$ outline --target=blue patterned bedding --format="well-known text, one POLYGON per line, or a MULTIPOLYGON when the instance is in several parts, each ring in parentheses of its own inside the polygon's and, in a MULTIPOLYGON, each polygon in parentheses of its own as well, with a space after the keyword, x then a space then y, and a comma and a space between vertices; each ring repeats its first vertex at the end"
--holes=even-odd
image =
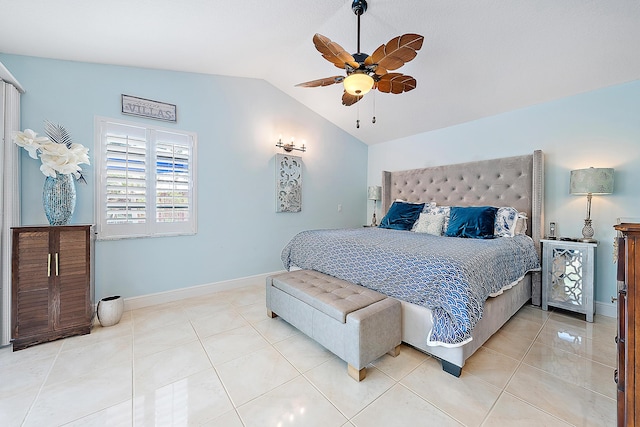
POLYGON ((315 270, 375 290, 398 299, 429 308, 432 312, 434 325, 426 343, 430 345, 441 345, 451 347, 462 345, 471 340, 471 331, 482 316, 484 302, 490 295, 498 293, 521 278, 529 271, 539 269, 539 260, 532 239, 527 236, 516 236, 511 238, 473 239, 434 236, 429 234, 376 228, 304 231, 296 235, 283 250, 281 256, 284 266, 287 270, 293 265, 301 268, 315 270))

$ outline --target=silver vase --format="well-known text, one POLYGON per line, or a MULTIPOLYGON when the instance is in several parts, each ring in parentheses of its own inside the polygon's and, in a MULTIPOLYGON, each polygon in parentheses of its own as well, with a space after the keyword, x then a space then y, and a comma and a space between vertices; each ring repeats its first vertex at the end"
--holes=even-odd
POLYGON ((43 191, 43 203, 45 214, 50 225, 65 225, 69 223, 74 212, 76 201, 76 194, 75 183, 72 175, 68 174, 59 174, 54 178, 47 176, 45 180, 43 191))

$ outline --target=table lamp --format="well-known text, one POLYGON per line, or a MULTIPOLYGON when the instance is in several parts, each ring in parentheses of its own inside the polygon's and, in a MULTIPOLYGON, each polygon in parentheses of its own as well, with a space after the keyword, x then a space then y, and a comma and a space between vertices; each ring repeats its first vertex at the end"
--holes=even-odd
POLYGON ((591 167, 586 169, 572 170, 570 177, 570 194, 577 195, 587 195, 587 214, 582 232, 583 238, 579 240, 586 242, 597 242, 593 239, 594 233, 590 216, 592 195, 603 195, 613 193, 614 177, 614 169, 610 168, 595 168, 591 167))
POLYGON ((373 214, 371 224, 374 227, 378 225, 376 217, 376 204, 378 200, 381 200, 381 192, 382 188, 379 186, 369 186, 368 189, 368 200, 373 200, 373 214))

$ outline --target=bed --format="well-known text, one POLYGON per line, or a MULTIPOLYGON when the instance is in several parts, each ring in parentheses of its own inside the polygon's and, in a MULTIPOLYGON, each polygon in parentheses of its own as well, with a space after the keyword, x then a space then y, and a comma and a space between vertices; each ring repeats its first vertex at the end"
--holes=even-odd
MULTIPOLYGON (((408 231, 373 229, 357 229, 340 231, 321 230, 299 233, 282 252, 283 261, 287 269, 301 268, 317 270, 383 292, 400 300, 402 304, 402 338, 403 342, 440 359, 444 370, 458 377, 466 360, 530 299, 535 306, 540 304, 539 250, 543 227, 543 155, 540 150, 528 155, 402 171, 382 173, 382 210, 385 215, 395 200, 439 206, 474 207, 479 206, 512 207, 527 216, 527 235, 513 238, 487 240, 434 237, 435 243, 424 243, 427 239, 408 231), (442 311, 431 304, 404 297, 404 291, 385 290, 385 276, 378 275, 374 264, 346 273, 341 264, 353 264, 352 259, 364 259, 357 262, 387 263, 386 269, 401 264, 401 270, 394 270, 391 276, 405 276, 413 271, 419 276, 424 270, 404 248, 413 247, 432 264, 436 255, 444 258, 449 254, 442 244, 447 239, 457 245, 468 244, 477 245, 478 252, 492 253, 493 247, 504 243, 514 247, 527 246, 536 258, 536 266, 529 258, 523 275, 493 290, 483 283, 480 291, 469 291, 474 298, 481 298, 480 302, 471 301, 467 306, 480 305, 461 316, 457 307, 447 317, 469 319, 470 326, 457 335, 449 337, 444 334, 442 311), (293 241, 308 238, 305 252, 291 247, 293 241), (376 250, 396 253, 399 258, 384 260, 376 250), (364 249, 360 244, 360 240, 371 240, 373 248, 364 249), (398 240, 395 249, 386 247, 386 241, 398 240), (337 249, 337 255, 329 256, 329 248, 337 249), (436 245, 438 249, 426 249, 428 245, 436 245), (313 253, 313 247, 323 248, 313 253)), ((488 277, 491 273, 481 272, 474 280, 488 277)), ((448 295, 459 290, 443 286, 448 295)), ((489 271, 501 271, 497 262, 489 271)))

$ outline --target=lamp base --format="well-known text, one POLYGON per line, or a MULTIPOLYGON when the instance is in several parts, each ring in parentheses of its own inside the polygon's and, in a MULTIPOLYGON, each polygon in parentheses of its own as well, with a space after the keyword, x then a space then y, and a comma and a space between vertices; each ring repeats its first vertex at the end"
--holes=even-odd
POLYGON ((578 240, 585 242, 596 242, 593 238, 594 234, 594 231, 591 225, 593 223, 592 222, 588 217, 585 221, 585 222, 584 226, 582 230, 582 234, 583 238, 578 240))
POLYGON ((374 211, 372 218, 371 225, 373 227, 377 227, 378 225, 376 215, 374 211))

